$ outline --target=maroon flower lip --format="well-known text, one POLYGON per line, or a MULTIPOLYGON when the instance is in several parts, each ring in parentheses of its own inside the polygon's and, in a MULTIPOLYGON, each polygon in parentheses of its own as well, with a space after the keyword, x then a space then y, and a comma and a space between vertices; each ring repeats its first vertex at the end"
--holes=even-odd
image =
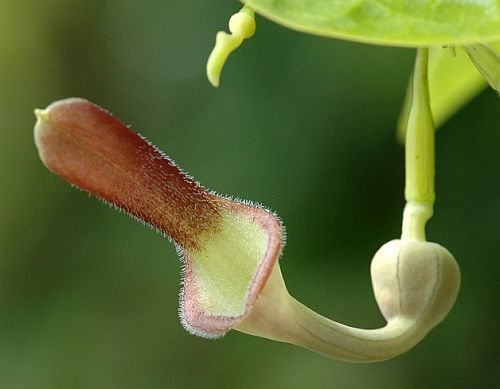
POLYGON ((197 248, 197 238, 205 231, 216 228, 220 205, 217 197, 208 192, 184 173, 163 153, 103 109, 83 99, 73 98, 54 103, 46 109, 46 119, 39 120, 35 137, 41 159, 49 169, 70 183, 106 201, 153 226, 185 248, 197 248))
POLYGON ((282 224, 274 214, 261 207, 220 197, 208 191, 182 171, 165 154, 103 109, 84 99, 72 98, 53 103, 45 110, 36 110, 35 141, 41 158, 47 168, 71 184, 110 203, 119 209, 154 227, 175 242, 183 262, 183 289, 181 293, 181 320, 187 331, 206 337, 219 337, 242 321, 253 307, 281 253, 283 242, 282 224))

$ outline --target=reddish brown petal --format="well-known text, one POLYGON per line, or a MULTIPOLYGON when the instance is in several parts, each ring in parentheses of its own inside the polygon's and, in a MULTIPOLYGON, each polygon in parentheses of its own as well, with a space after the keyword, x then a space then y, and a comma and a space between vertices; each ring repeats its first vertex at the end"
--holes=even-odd
POLYGON ((42 160, 49 169, 72 184, 111 203, 121 209, 152 225, 186 248, 197 248, 197 239, 200 234, 216 228, 219 215, 217 198, 210 194, 177 168, 169 158, 106 111, 86 100, 73 98, 60 101, 52 104, 45 111, 37 111, 38 120, 35 130, 35 139, 42 160))
POLYGON ((275 215, 263 208, 218 197, 208 192, 176 167, 168 157, 101 108, 83 99, 67 99, 50 105, 45 111, 36 110, 38 119, 35 129, 35 139, 42 160, 48 168, 69 182, 154 226, 171 237, 179 244, 184 264, 184 287, 181 293, 181 315, 183 324, 190 332, 207 337, 221 336, 243 320, 252 309, 280 255, 282 246, 282 225, 275 215))

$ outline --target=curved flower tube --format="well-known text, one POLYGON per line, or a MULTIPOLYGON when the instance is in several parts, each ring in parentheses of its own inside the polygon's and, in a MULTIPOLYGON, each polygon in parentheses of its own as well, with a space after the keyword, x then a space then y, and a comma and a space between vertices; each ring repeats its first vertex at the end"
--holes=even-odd
POLYGON ((441 245, 425 242, 425 224, 431 216, 434 199, 434 131, 427 90, 427 50, 420 49, 415 65, 412 106, 408 120, 406 165, 407 177, 405 194, 407 202, 403 218, 402 239, 388 242, 376 253, 371 266, 371 276, 376 300, 388 324, 381 329, 358 329, 332 321, 307 308, 289 295, 280 271, 278 261, 283 245, 283 227, 276 216, 262 207, 225 198, 206 190, 179 169, 168 157, 101 108, 83 99, 69 99, 54 103, 45 110, 36 110, 35 140, 42 160, 48 168, 72 184, 112 204, 118 208, 151 225, 172 239, 177 246, 183 262, 184 282, 180 303, 181 321, 189 332, 208 338, 219 337, 231 329, 301 346, 334 358, 357 362, 381 361, 403 353, 415 345, 446 316, 456 299, 460 282, 459 268, 451 254, 441 245))
POLYGON ((373 259, 371 269, 373 287, 377 302, 388 324, 378 329, 360 329, 341 324, 320 315, 299 302, 288 294, 280 270, 276 267, 250 315, 235 328, 249 334, 298 345, 332 358, 353 362, 374 362, 386 360, 406 352, 422 340, 432 328, 438 324, 446 315, 455 301, 458 290, 460 274, 454 258, 446 249, 434 243, 393 240, 381 247, 373 259))
POLYGON ((279 270, 275 269, 249 317, 237 327, 240 331, 302 346, 334 358, 358 362, 369 362, 385 360, 405 352, 422 340, 431 329, 444 319, 454 303, 460 286, 460 273, 458 265, 450 252, 438 244, 425 241, 425 225, 432 215, 435 197, 434 186, 434 129, 432 115, 430 110, 427 75, 428 59, 428 49, 419 49, 413 74, 412 101, 406 132, 406 183, 405 196, 407 203, 404 212, 401 239, 388 242, 379 249, 371 262, 371 276, 374 293, 380 309, 387 322, 385 327, 378 329, 358 329, 335 322, 319 315, 289 296, 279 270))

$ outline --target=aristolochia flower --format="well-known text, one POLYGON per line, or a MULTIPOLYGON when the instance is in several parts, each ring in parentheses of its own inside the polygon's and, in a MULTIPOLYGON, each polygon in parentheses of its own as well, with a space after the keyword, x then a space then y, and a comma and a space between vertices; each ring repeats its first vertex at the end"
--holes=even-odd
POLYGON ((425 241, 424 226, 432 212, 433 186, 429 186, 433 178, 432 136, 434 132, 427 114, 428 100, 419 83, 425 81, 425 52, 418 57, 415 80, 415 103, 410 115, 409 144, 407 171, 420 177, 422 171, 429 172, 429 180, 410 181, 402 238, 388 243, 377 252, 372 262, 371 273, 375 297, 388 325, 378 329, 358 329, 332 321, 310 310, 289 295, 277 262, 283 246, 283 226, 275 215, 262 207, 221 197, 205 189, 180 170, 168 157, 104 110, 83 99, 69 99, 54 103, 45 110, 36 110, 35 140, 42 160, 49 169, 70 183, 104 200, 150 225, 171 238, 177 246, 183 265, 183 288, 180 301, 181 322, 189 332, 211 338, 222 336, 232 328, 250 334, 298 345, 338 359, 361 362, 384 360, 405 352, 417 343, 446 316, 455 300, 460 282, 460 272, 452 255, 442 246, 425 241))
POLYGON ((225 198, 208 191, 183 172, 163 153, 104 110, 86 100, 73 98, 54 103, 45 110, 36 110, 38 120, 35 129, 35 139, 41 159, 49 169, 70 183, 108 202, 123 211, 145 222, 171 238, 175 242, 183 264, 183 288, 180 301, 181 320, 187 330, 198 335, 212 338, 221 336, 240 322, 248 315, 281 253, 284 235, 280 221, 274 214, 262 207, 225 198))

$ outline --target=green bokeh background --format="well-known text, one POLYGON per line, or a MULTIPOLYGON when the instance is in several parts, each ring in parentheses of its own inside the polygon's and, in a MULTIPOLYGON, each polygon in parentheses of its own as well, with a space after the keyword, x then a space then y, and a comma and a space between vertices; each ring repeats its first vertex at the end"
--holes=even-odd
POLYGON ((398 236, 403 205, 403 148, 395 142, 394 130, 414 56, 413 50, 370 46, 303 35, 258 18, 258 32, 229 60, 219 89, 210 88, 203 70, 217 30, 226 29, 227 18, 240 7, 235 0, 42 0, 0 0, 0 356, 0 388, 424 388, 487 388, 499 385, 500 269, 500 113, 498 97, 490 89, 479 96, 437 132, 437 200, 435 216, 429 226, 428 237, 452 250, 461 266, 464 281, 457 303, 447 319, 409 353, 381 364, 359 365, 340 362, 291 346, 232 332, 222 340, 212 341, 191 336, 181 328, 177 315, 179 263, 173 246, 159 235, 76 190, 48 172, 40 162, 32 139, 33 109, 68 96, 83 96, 107 108, 162 148, 186 170, 212 190, 262 202, 279 213, 287 226, 288 241, 281 264, 290 292, 311 307, 336 320, 365 328, 384 324, 371 292, 368 263, 380 245, 398 236))

